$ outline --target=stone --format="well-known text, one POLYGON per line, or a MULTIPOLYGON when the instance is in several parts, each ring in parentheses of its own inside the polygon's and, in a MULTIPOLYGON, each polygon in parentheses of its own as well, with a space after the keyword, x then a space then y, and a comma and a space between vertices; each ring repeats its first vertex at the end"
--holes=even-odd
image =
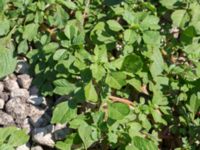
POLYGON ((20 146, 15 149, 17 150, 30 150, 30 143, 26 143, 26 144, 20 146))
POLYGON ((54 130, 52 125, 48 125, 48 126, 41 128, 35 128, 33 131, 32 136, 32 140, 37 143, 43 145, 50 147, 52 147, 53 148, 55 144, 55 142, 54 142, 52 134, 53 130, 54 130))
POLYGON ((10 114, 13 118, 20 120, 21 120, 25 119, 28 113, 27 107, 24 99, 17 97, 10 99, 6 104, 6 112, 10 114))
POLYGON ((7 79, 5 80, 4 81, 4 88, 9 91, 11 92, 16 90, 19 89, 19 86, 16 80, 7 79))
POLYGON ((31 85, 32 79, 28 74, 21 74, 23 75, 18 75, 17 80, 21 88, 28 89, 29 89, 30 85, 31 85))
POLYGON ((29 91, 30 93, 30 95, 38 95, 39 91, 39 90, 36 86, 32 86, 29 91))
POLYGON ((31 150, 43 150, 43 148, 42 147, 38 145, 38 146, 31 147, 31 150))
POLYGON ((8 79, 13 80, 15 80, 16 82, 17 78, 15 74, 10 74, 9 76, 8 74, 8 79))
POLYGON ((14 121, 13 117, 10 115, 0 110, 0 125, 7 126, 14 125, 15 124, 14 121))
POLYGON ((27 119, 23 119, 25 120, 21 123, 20 128, 25 129, 26 134, 28 134, 32 131, 32 127, 30 123, 29 118, 25 118, 27 119))
POLYGON ((67 124, 57 124, 54 126, 54 130, 53 134, 54 140, 57 140, 55 141, 59 140, 63 140, 67 137, 65 136, 70 133, 69 127, 68 129, 66 125, 67 124))
POLYGON ((29 73, 29 69, 30 67, 26 60, 19 60, 17 64, 17 66, 15 72, 19 74, 28 74, 29 73))
POLYGON ((0 92, 1 94, 4 90, 4 85, 1 81, 0 83, 0 92))
POLYGON ((12 91, 10 95, 12 97, 10 98, 22 97, 26 99, 30 98, 29 97, 29 93, 27 89, 15 89, 17 90, 12 91))
POLYGON ((5 102, 9 100, 10 97, 8 93, 4 92, 3 92, 1 93, 0 94, 0 98, 4 100, 5 102))
POLYGON ((4 100, 0 98, 0 109, 3 109, 5 104, 5 101, 4 100))
POLYGON ((42 104, 46 105, 46 101, 45 97, 40 96, 36 95, 32 95, 28 98, 28 102, 32 104, 37 106, 42 104))
POLYGON ((35 106, 30 104, 28 108, 29 110, 29 111, 28 115, 30 119, 30 123, 35 127, 43 127, 49 124, 50 123, 50 119, 51 119, 49 115, 47 114, 46 110, 42 109, 43 108, 37 107, 35 106))

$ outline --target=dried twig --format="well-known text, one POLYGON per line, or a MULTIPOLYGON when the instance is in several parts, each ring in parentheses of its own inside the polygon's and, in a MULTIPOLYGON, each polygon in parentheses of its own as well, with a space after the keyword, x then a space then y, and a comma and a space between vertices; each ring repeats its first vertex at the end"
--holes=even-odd
POLYGON ((109 96, 109 100, 110 99, 114 102, 120 102, 126 104, 130 106, 133 106, 133 102, 129 101, 131 100, 126 99, 113 96, 109 96))

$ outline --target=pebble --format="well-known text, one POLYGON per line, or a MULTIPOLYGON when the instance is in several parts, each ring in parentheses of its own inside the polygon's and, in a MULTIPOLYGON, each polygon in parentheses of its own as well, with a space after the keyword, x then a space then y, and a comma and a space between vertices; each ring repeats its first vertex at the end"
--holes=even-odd
POLYGON ((42 150, 44 149, 40 146, 35 146, 30 149, 32 150, 42 150))
POLYGON ((0 93, 2 93, 4 89, 4 85, 1 81, 0 83, 0 93))
POLYGON ((46 102, 44 97, 36 95, 32 95, 28 98, 28 102, 32 104, 37 106, 42 104, 46 105, 46 102))
POLYGON ((13 91, 12 91, 10 96, 12 97, 10 98, 20 97, 24 97, 22 98, 28 99, 29 97, 29 93, 27 89, 17 89, 13 91))
POLYGON ((19 60, 17 64, 17 66, 15 72, 19 74, 28 74, 29 72, 29 67, 30 67, 26 60, 19 60))
POLYGON ((64 124, 57 124, 54 126, 54 130, 53 135, 55 140, 57 141, 58 140, 62 140, 66 138, 67 134, 69 134, 70 131, 68 127, 67 129, 67 126, 64 124))
POLYGON ((55 143, 53 139, 52 133, 53 129, 53 126, 52 125, 48 125, 48 126, 41 128, 35 128, 33 131, 32 136, 32 140, 37 143, 43 145, 50 147, 54 147, 55 143))
POLYGON ((6 112, 10 114, 13 118, 22 120, 25 119, 28 113, 28 111, 26 105, 25 100, 22 99, 18 97, 14 97, 16 98, 13 98, 6 103, 6 112))
POLYGON ((20 127, 24 129, 25 129, 26 134, 28 134, 32 131, 32 127, 30 123, 29 118, 28 118, 24 119, 24 120, 20 127))
POLYGON ((0 117, 1 115, 0 120, 0 125, 7 126, 14 125, 14 120, 12 116, 0 110, 0 117))
POLYGON ((0 109, 3 109, 5 104, 5 101, 4 100, 0 98, 0 109))
POLYGON ((9 96, 10 97, 8 93, 4 92, 0 93, 0 98, 4 100, 5 102, 9 100, 9 96))
POLYGON ((31 77, 27 74, 21 74, 23 75, 18 75, 17 80, 21 88, 28 89, 29 89, 30 86, 32 81, 31 77))
POLYGON ((29 143, 22 145, 16 148, 16 150, 30 150, 30 143, 29 143))
POLYGON ((29 112, 28 115, 30 118, 30 123, 35 127, 43 127, 49 124, 50 123, 50 119, 51 119, 49 115, 47 114, 45 110, 39 107, 37 107, 33 105, 30 104, 28 110, 29 108, 29 112))
POLYGON ((4 88, 9 91, 11 92, 16 90, 19 89, 19 86, 16 80, 6 79, 4 82, 4 88))

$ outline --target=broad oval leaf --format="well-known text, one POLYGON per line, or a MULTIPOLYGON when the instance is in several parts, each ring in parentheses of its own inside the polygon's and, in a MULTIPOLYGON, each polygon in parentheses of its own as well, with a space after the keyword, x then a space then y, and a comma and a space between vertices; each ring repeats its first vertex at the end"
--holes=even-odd
POLYGON ((91 80, 84 88, 85 97, 87 101, 94 102, 96 103, 98 100, 98 96, 94 86, 91 80))
POLYGON ((125 84, 126 86, 126 75, 122 72, 113 72, 109 74, 108 74, 106 78, 106 83, 112 88, 117 89, 121 89, 125 84))
POLYGON ((66 101, 68 102, 63 102, 57 105, 53 112, 53 116, 51 120, 51 123, 61 123, 61 124, 69 122, 71 120, 77 116, 77 106, 75 105, 76 104, 70 101, 66 101))
POLYGON ((13 52, 11 50, 1 47, 0 48, 0 78, 1 78, 13 72, 15 69, 17 62, 17 61, 13 56, 13 52))
POLYGON ((120 120, 127 116, 129 114, 130 110, 128 105, 123 103, 115 102, 117 103, 113 103, 109 104, 108 110, 108 114, 109 118, 113 119, 114 120, 120 120))
POLYGON ((131 55, 126 56, 124 59, 122 66, 122 70, 133 73, 137 73, 138 71, 142 69, 143 65, 143 63, 140 57, 140 56, 133 54, 129 54, 131 55))
POLYGON ((116 32, 124 29, 123 28, 116 20, 108 20, 107 23, 109 27, 112 31, 116 31, 116 32))

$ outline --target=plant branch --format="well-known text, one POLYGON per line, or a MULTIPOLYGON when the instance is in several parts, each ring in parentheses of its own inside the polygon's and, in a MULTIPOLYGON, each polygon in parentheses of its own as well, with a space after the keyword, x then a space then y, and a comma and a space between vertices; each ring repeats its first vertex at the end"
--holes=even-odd
POLYGON ((109 96, 109 100, 110 99, 114 102, 120 102, 126 104, 130 106, 133 106, 133 102, 129 101, 131 100, 126 99, 113 96, 109 96))

